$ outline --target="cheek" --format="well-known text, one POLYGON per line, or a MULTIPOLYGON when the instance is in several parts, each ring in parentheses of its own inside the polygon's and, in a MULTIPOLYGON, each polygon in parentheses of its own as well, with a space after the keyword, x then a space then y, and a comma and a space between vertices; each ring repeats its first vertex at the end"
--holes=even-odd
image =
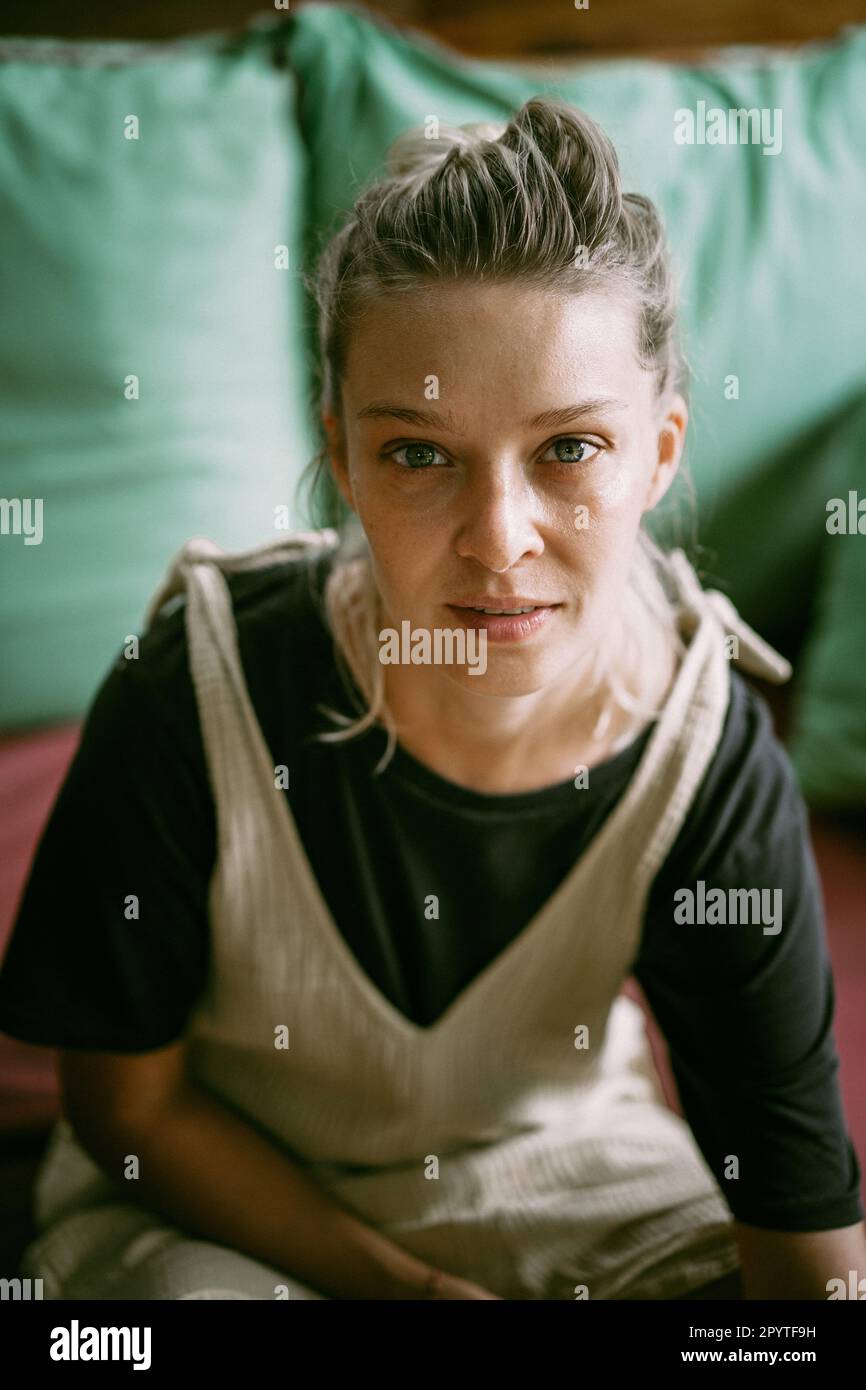
POLYGON ((594 626, 607 621, 607 616, 615 607, 628 575, 633 547, 641 519, 640 488, 634 476, 622 471, 597 479, 580 490, 581 501, 574 501, 567 522, 561 521, 564 546, 562 556, 584 598, 582 621, 594 626))
POLYGON ((442 559, 436 550, 437 528, 421 518, 414 524, 404 515, 396 516, 393 504, 379 492, 371 492, 366 499, 356 495, 357 510, 368 544, 379 591, 388 610, 403 613, 411 603, 410 597, 423 588, 431 572, 435 572, 442 559))
POLYGON ((398 532, 404 546, 422 544, 454 511, 457 492, 454 485, 438 476, 430 480, 399 473, 388 465, 363 461, 353 474, 353 491, 356 509, 369 536, 373 530, 384 536, 398 532))
POLYGON ((595 490, 596 503, 601 514, 606 516, 631 512, 633 500, 636 495, 636 481, 630 473, 622 470, 600 480, 595 490))
POLYGON ((594 555, 606 555, 629 543, 640 517, 639 490, 634 477, 622 470, 585 480, 582 486, 572 490, 566 505, 557 508, 556 525, 568 539, 572 548, 594 555))

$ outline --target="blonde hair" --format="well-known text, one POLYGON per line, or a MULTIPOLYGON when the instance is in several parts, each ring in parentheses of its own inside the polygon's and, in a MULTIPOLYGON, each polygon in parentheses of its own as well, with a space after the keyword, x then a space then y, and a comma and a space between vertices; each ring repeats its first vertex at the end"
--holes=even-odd
MULTIPOLYGON (((676 300, 663 227, 652 203, 640 194, 623 193, 616 151, 607 136, 585 113, 557 99, 533 97, 507 122, 440 127, 432 139, 424 126, 404 132, 387 150, 385 176, 362 191, 343 226, 327 244, 307 285, 318 307, 319 381, 317 418, 322 435, 321 446, 305 473, 315 520, 340 531, 343 538, 326 583, 324 601, 338 659, 350 673, 363 699, 356 719, 328 710, 339 729, 317 735, 332 742, 354 737, 381 722, 389 737, 379 770, 392 756, 397 734, 385 703, 385 671, 379 660, 380 600, 367 545, 355 526, 346 525, 348 513, 327 466, 328 445, 320 419, 323 412, 341 419, 340 389, 350 331, 369 306, 386 294, 413 292, 432 283, 478 277, 488 281, 529 283, 562 291, 613 287, 630 293, 638 305, 637 360, 654 373, 657 400, 686 387, 686 367, 676 339, 676 300)), ((635 731, 660 711, 643 697, 647 676, 671 653, 681 656, 684 648, 664 583, 665 555, 642 527, 638 534, 615 636, 597 655, 587 694, 605 689, 606 705, 595 734, 618 708, 635 731)))

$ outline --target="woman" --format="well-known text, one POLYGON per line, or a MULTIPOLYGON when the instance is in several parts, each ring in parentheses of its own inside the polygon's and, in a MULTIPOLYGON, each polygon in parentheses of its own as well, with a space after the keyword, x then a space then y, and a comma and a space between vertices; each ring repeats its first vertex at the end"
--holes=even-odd
POLYGON ((57 1298, 534 1298, 825 1297, 826 1280, 864 1262, 859 1173, 837 1090, 830 976, 803 803, 765 707, 731 663, 778 681, 789 671, 718 593, 705 594, 682 552, 662 556, 641 527, 677 474, 688 420, 663 232, 650 202, 622 192, 614 149, 589 118, 559 102, 534 98, 507 124, 400 139, 387 178, 365 191, 318 264, 324 458, 353 525, 286 538, 232 556, 201 540, 183 547, 149 609, 146 633, 107 675, 39 849, 4 969, 0 1024, 20 1037, 60 1046, 64 1109, 39 1179, 36 1237, 22 1267, 57 1298), (669 1041, 686 1120, 664 1106, 637 1005, 621 989, 634 972, 669 1041), (741 912, 707 914, 712 891, 741 912))

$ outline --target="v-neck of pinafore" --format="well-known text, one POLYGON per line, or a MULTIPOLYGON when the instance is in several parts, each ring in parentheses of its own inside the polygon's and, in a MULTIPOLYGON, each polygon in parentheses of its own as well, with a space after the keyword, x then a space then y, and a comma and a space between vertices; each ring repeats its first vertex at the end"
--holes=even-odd
MULTIPOLYGON (((362 1000, 379 1014, 385 1024, 407 1038, 434 1038, 450 1030, 462 1014, 477 1006, 494 992, 498 981, 521 957, 536 948, 542 949, 548 923, 558 918, 569 902, 581 901, 581 884, 592 872, 596 860, 616 839, 622 824, 631 818, 666 750, 679 715, 668 716, 668 702, 624 794, 557 887, 525 925, 470 981, 429 1026, 417 1024, 393 1004, 366 972, 339 929, 305 851, 286 797, 280 798, 283 825, 293 873, 301 885, 309 915, 304 919, 318 930, 337 967, 362 1000)), ((677 673, 671 695, 672 700, 682 679, 688 654, 677 673)), ((688 652, 695 660, 701 651, 693 639, 688 652)), ((268 760, 268 776, 274 777, 268 760)))
MULTIPOLYGON (((375 1013, 397 1041, 409 1044, 435 1040, 452 1032, 469 1012, 483 1008, 531 951, 543 948, 548 929, 573 902, 577 913, 583 885, 595 869, 598 861, 631 825, 645 797, 669 764, 678 765, 681 759, 669 757, 675 746, 687 747, 689 739, 702 737, 702 708, 725 708, 727 700, 718 683, 728 681, 727 661, 721 653, 721 626, 706 606, 694 611, 695 590, 686 609, 693 620, 690 639, 660 716, 627 789, 565 877, 522 930, 475 975, 431 1025, 419 1025, 393 1005, 360 964, 337 925, 305 851, 285 791, 274 797, 274 766, 249 693, 242 665, 232 602, 224 572, 267 565, 298 553, 291 542, 277 542, 228 556, 206 541, 191 541, 180 552, 169 580, 151 607, 151 612, 187 579, 187 631, 194 679, 202 641, 214 643, 239 714, 254 767, 254 779, 262 790, 262 805, 287 852, 290 876, 303 901, 299 905, 306 930, 314 931, 336 970, 361 1004, 375 1013), (715 646, 717 658, 712 667, 717 683, 711 697, 693 699, 715 646)), ((643 838, 631 867, 634 875, 648 885, 652 871, 658 867, 659 847, 665 843, 665 820, 679 813, 676 794, 664 799, 668 810, 643 838)), ((714 746, 719 728, 703 733, 714 746)))

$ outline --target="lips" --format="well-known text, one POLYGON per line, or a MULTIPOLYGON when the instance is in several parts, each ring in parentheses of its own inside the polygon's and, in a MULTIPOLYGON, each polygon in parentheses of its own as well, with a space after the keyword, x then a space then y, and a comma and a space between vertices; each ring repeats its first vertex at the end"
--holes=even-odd
POLYGON ((520 596, 499 596, 482 595, 473 598, 472 603, 451 604, 447 605, 460 624, 468 628, 484 629, 488 640, 496 642, 519 642, 530 637, 549 621, 560 604, 540 601, 520 596))
POLYGON ((536 605, 511 608, 473 607, 472 611, 486 614, 492 616, 515 616, 535 611, 536 605))
POLYGON ((551 608, 559 606, 557 602, 518 595, 499 596, 489 595, 481 595, 472 597, 447 605, 453 608, 466 608, 499 613, 512 613, 516 611, 529 610, 539 608, 551 608))

